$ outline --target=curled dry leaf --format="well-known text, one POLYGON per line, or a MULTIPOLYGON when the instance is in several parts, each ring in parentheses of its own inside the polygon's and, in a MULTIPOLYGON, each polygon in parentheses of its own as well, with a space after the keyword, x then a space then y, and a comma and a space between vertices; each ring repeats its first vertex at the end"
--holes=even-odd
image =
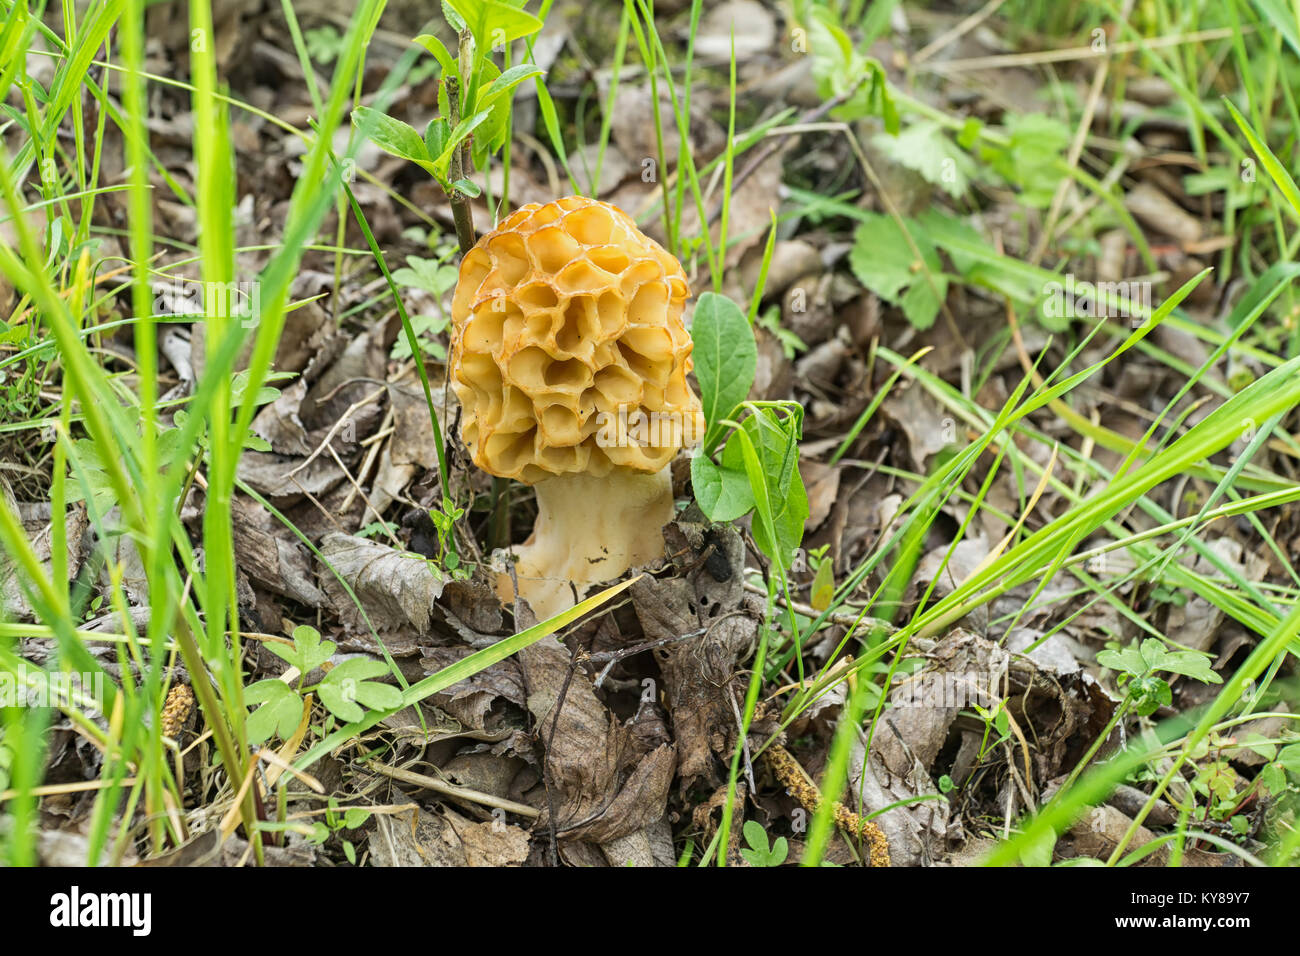
MULTIPOLYGON (((576 672, 568 683, 557 723, 555 709, 570 669, 570 653, 555 637, 548 637, 518 652, 528 694, 528 706, 538 723, 539 736, 546 751, 546 770, 555 810, 556 831, 561 840, 606 843, 631 834, 663 818, 676 760, 675 747, 666 744, 641 757, 629 732, 597 697, 588 677, 576 672)), ((547 826, 545 812, 537 826, 547 826)))
MULTIPOLYGON (((1005 784, 1011 777, 1038 797, 1046 783, 1072 767, 1105 726, 1115 706, 1096 681, 1082 671, 1058 675, 966 630, 956 629, 927 651, 925 668, 892 687, 889 707, 876 726, 864 783, 861 740, 852 757, 851 792, 862 792, 865 810, 874 812, 902 799, 938 795, 937 777, 947 775, 960 787, 963 806, 1005 812, 1005 784), (978 707, 990 713, 1003 705, 1015 729, 1004 742, 979 754, 986 741, 984 722, 972 716, 978 707)), ((929 799, 884 813, 878 821, 888 837, 896 866, 933 861, 943 850, 942 839, 948 831, 949 802, 929 799)), ((990 729, 994 742, 1000 732, 990 729)))
POLYGON ((659 580, 647 579, 632 586, 633 603, 647 641, 667 640, 704 629, 703 635, 671 643, 656 651, 664 679, 664 701, 670 713, 678 747, 677 770, 684 788, 699 780, 715 785, 720 778, 720 759, 727 755, 736 735, 736 701, 744 685, 737 663, 741 654, 752 645, 757 624, 749 615, 732 610, 712 618, 706 610, 702 619, 691 584, 680 579, 659 580))
POLYGON ((268 512, 241 494, 232 498, 232 521, 235 546, 239 569, 255 584, 274 593, 290 598, 312 608, 319 608, 325 601, 324 595, 316 585, 307 552, 291 531, 278 521, 268 512))
MULTIPOLYGON (((378 542, 339 533, 330 533, 323 538, 320 545, 321 554, 337 573, 352 589, 374 628, 382 632, 413 627, 420 635, 429 632, 433 605, 442 594, 445 580, 437 567, 419 555, 396 550, 378 542)), ((366 628, 366 622, 337 578, 326 568, 321 568, 321 577, 324 591, 334 609, 348 626, 358 629, 366 628)))
MULTIPOLYGON (((433 696, 434 703, 468 727, 479 730, 485 729, 487 715, 498 701, 506 701, 525 708, 525 696, 523 678, 519 666, 512 658, 506 658, 433 696)), ((422 664, 425 674, 432 674, 455 663, 474 652, 472 647, 435 647, 422 649, 422 664)))

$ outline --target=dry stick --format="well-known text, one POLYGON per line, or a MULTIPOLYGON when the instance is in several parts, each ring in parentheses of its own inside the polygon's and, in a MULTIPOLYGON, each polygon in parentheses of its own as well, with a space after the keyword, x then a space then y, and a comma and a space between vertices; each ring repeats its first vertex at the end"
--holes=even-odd
POLYGON ((1108 44, 1103 49, 1095 49, 1091 46, 1065 48, 1025 53, 1003 54, 934 63, 925 67, 925 71, 945 74, 969 71, 1016 67, 1030 67, 1043 64, 1098 58, 1112 55, 1230 38, 1238 32, 1245 34, 1257 32, 1255 26, 1245 25, 1239 31, 1233 28, 1218 28, 1190 33, 1108 44))
MULTIPOLYGON (((713 627, 712 623, 708 628, 703 628, 679 635, 675 635, 639 644, 619 650, 588 655, 585 659, 593 663, 607 662, 593 683, 594 689, 600 689, 609 673, 616 664, 626 658, 643 652, 704 635, 713 627)), ((728 617, 743 612, 731 612, 733 613, 717 620, 724 620, 728 617)))
POLYGON ((351 404, 330 429, 325 436, 307 458, 287 473, 286 478, 293 478, 307 467, 329 447, 332 451, 331 443, 336 436, 347 424, 354 414, 383 395, 387 391, 386 387, 377 390, 358 401, 351 404))
MULTIPOLYGON (((392 426, 395 418, 394 406, 390 403, 380 427, 380 431, 375 435, 360 442, 359 446, 367 448, 367 453, 357 474, 357 482, 364 482, 379 455, 384 439, 395 433, 396 429, 392 426)), ((340 509, 342 513, 346 513, 356 498, 359 489, 353 489, 345 499, 340 509)), ((377 519, 383 521, 382 514, 377 519)))
MULTIPOLYGON (((865 626, 882 629, 891 635, 901 629, 882 619, 843 612, 832 612, 825 617, 829 623, 851 628, 856 627, 860 629, 865 626)), ((825 612, 816 609, 809 605, 797 601, 787 602, 782 595, 777 595, 775 602, 788 609, 792 609, 797 613, 815 620, 825 612)), ((743 586, 746 591, 759 595, 766 595, 766 590, 747 581, 743 586)))
POLYGON ((533 820, 541 814, 533 807, 483 792, 447 783, 434 777, 399 768, 385 766, 372 761, 367 764, 368 768, 378 774, 400 782, 412 784, 443 795, 486 806, 499 809, 533 820))
POLYGON ((970 15, 927 45, 912 58, 912 64, 918 65, 929 59, 933 55, 978 26, 998 9, 1006 0, 991 0, 985 6, 975 13, 970 15))

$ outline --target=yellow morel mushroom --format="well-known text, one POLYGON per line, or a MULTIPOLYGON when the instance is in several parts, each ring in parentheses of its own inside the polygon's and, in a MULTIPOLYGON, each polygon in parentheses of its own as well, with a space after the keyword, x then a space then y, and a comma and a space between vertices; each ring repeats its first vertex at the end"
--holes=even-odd
MULTIPOLYGON (((679 450, 702 439, 704 424, 699 401, 687 382, 692 344, 681 317, 689 291, 681 264, 614 206, 579 197, 522 206, 464 256, 453 301, 451 384, 463 407, 462 437, 476 465, 491 474, 535 486, 539 514, 531 537, 516 550, 519 590, 541 620, 566 609, 587 587, 663 557, 662 528, 674 514, 669 465, 679 450)), ((496 589, 505 602, 515 597, 509 575, 499 575, 496 589)))

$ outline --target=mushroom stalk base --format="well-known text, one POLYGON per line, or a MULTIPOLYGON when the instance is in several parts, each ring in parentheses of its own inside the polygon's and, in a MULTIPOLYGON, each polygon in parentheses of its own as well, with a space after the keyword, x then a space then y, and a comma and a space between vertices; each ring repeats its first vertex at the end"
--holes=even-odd
MULTIPOLYGON (((669 468, 650 475, 618 469, 601 478, 580 474, 548 478, 534 485, 539 513, 531 537, 513 550, 518 559, 514 569, 521 596, 527 600, 540 622, 573 606, 575 587, 579 601, 591 585, 618 578, 631 567, 648 564, 664 557, 663 527, 673 518, 674 509, 669 468)), ((504 603, 512 603, 515 595, 509 572, 497 575, 496 592, 504 603)))

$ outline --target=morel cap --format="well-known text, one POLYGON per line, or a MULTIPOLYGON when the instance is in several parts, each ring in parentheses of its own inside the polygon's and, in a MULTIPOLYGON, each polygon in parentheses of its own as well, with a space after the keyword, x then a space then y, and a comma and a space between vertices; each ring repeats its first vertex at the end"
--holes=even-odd
POLYGON ((689 289, 680 263, 657 243, 643 234, 627 214, 607 203, 575 196, 521 207, 475 245, 463 259, 452 306, 453 331, 450 381, 463 407, 462 435, 476 465, 488 473, 532 484, 550 476, 583 473, 599 477, 619 468, 648 473, 662 471, 685 441, 704 433, 700 402, 687 383, 693 345, 681 319, 689 289), (601 429, 626 421, 653 422, 649 439, 604 441, 601 429))

